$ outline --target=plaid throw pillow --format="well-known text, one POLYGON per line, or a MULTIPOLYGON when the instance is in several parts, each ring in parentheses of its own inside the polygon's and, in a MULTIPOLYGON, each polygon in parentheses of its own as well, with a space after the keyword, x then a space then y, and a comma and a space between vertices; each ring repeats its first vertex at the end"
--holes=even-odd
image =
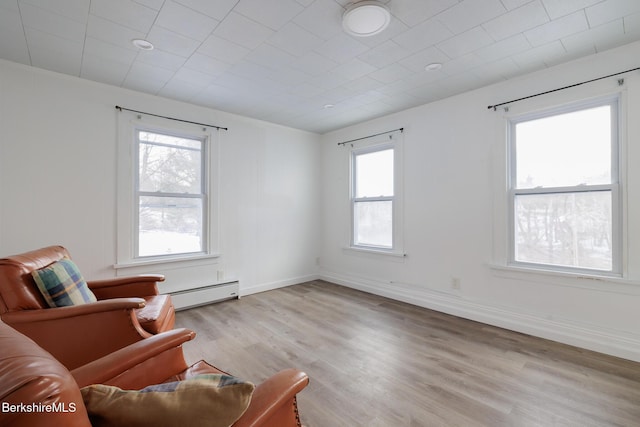
POLYGON ((88 287, 77 266, 69 259, 62 259, 42 269, 32 272, 32 275, 40 291, 47 303, 51 308, 84 304, 97 301, 95 296, 88 287))
POLYGON ((231 376, 219 374, 203 374, 183 381, 173 382, 150 386, 138 391, 134 390, 123 390, 115 386, 93 385, 82 388, 81 391, 85 405, 90 416, 92 425, 103 427, 112 426, 145 427, 149 426, 162 427, 188 426, 193 427, 228 427, 241 417, 249 405, 255 385, 231 376))

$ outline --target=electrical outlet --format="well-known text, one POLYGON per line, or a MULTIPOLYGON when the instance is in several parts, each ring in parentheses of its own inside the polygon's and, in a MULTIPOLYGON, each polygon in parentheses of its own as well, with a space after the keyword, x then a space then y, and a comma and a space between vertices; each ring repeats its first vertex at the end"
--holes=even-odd
POLYGON ((460 279, 455 277, 451 279, 451 288, 455 290, 460 290, 461 288, 461 286, 460 279))

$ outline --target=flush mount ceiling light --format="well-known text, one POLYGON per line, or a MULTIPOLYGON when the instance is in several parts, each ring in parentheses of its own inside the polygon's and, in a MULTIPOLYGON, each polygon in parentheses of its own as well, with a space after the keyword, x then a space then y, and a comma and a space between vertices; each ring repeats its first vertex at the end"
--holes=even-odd
POLYGON ((391 15, 387 6, 378 1, 360 1, 349 6, 343 14, 343 27, 346 32, 354 36, 363 37, 372 36, 381 32, 389 25, 391 19, 391 15))
POLYGON ((148 51, 154 49, 154 45, 150 42, 146 40, 140 39, 134 39, 130 42, 139 49, 148 51))

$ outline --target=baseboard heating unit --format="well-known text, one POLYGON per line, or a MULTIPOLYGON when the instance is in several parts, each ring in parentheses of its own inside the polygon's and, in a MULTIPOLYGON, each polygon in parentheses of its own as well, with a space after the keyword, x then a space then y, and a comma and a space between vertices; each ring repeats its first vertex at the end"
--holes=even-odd
POLYGON ((170 293, 174 306, 176 310, 182 310, 230 299, 239 298, 239 282, 235 281, 226 283, 216 284, 189 289, 173 292, 170 293))

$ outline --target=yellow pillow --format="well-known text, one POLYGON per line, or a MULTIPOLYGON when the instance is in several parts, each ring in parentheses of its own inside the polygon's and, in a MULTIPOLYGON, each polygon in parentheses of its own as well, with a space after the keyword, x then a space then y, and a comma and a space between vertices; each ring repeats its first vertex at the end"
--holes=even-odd
POLYGON ((150 386, 140 390, 123 390, 115 386, 99 385, 91 385, 81 389, 84 402, 94 427, 114 426, 140 427, 144 426, 163 427, 187 426, 192 427, 228 427, 241 417, 249 405, 255 385, 230 376, 217 374, 197 375, 187 380, 150 386))

